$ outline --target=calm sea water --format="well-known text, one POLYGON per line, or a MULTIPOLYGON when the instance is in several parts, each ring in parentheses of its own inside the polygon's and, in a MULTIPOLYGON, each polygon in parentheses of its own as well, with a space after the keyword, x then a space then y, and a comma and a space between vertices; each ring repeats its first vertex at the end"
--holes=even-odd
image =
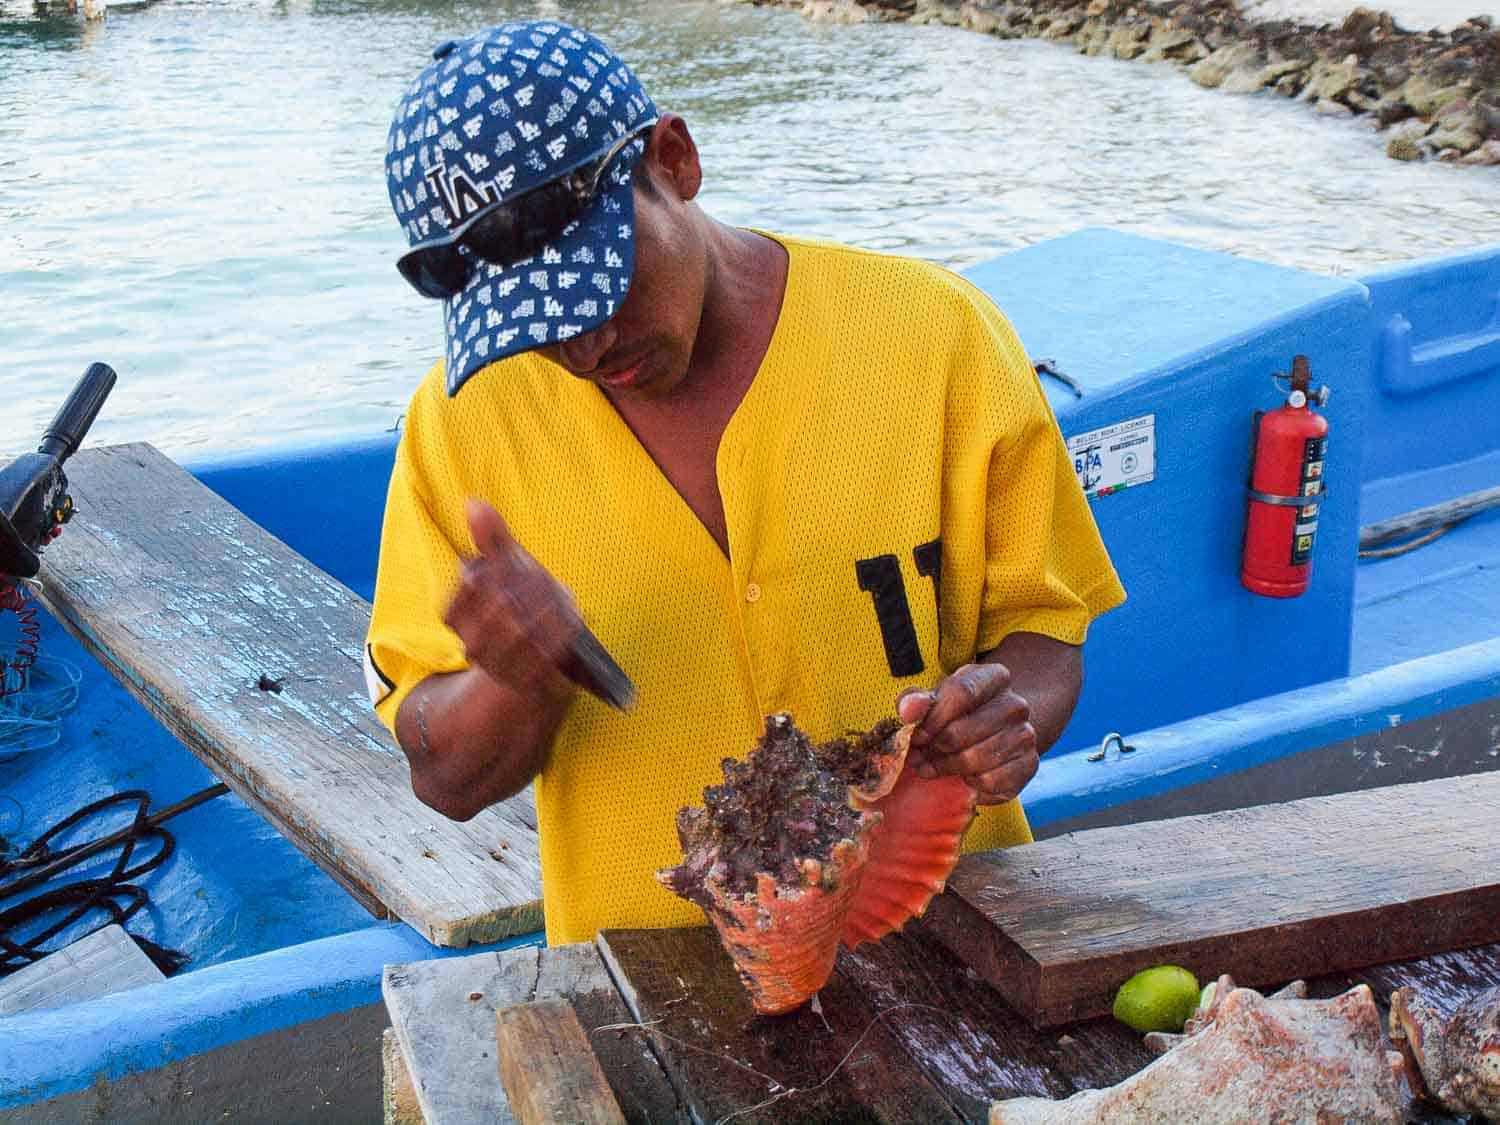
MULTIPOLYGON (((181 457, 374 433, 391 426, 439 347, 439 310, 407 289, 392 265, 402 245, 384 193, 380 158, 392 103, 437 42, 516 14, 564 15, 559 5, 361 0, 168 0, 142 9, 114 9, 104 26, 36 15, 24 0, 0 1, 0 450, 30 448, 73 381, 93 359, 109 361, 122 378, 89 440, 148 440, 181 457)), ((1500 242, 1500 172, 1387 161, 1381 137, 1355 122, 1329 120, 1272 96, 1234 97, 1198 89, 1177 69, 1086 58, 1050 43, 1001 41, 952 29, 881 25, 820 28, 789 12, 710 2, 570 3, 565 16, 596 30, 633 63, 660 105, 684 113, 705 154, 705 207, 724 220, 917 254, 957 267, 1084 225, 1102 224, 1326 273, 1357 275, 1379 265, 1500 242)))

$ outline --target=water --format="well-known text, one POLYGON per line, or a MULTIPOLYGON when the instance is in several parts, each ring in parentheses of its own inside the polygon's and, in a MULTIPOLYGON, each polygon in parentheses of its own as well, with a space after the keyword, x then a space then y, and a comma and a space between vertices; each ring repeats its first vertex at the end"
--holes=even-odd
MULTIPOLYGON (((38 19, 21 0, 0 1, 0 450, 28 448, 86 364, 103 358, 122 375, 90 441, 148 440, 178 457, 378 433, 395 423, 414 384, 439 352, 439 309, 410 292, 392 265, 402 245, 384 193, 380 156, 394 98, 437 42, 515 14, 560 15, 558 6, 361 0, 170 0, 142 9, 114 9, 102 27, 59 15, 38 19)), ((1500 171, 1390 162, 1380 136, 1357 122, 1329 120, 1273 96, 1236 97, 1197 88, 1178 69, 1083 57, 1056 44, 997 40, 960 30, 899 25, 816 26, 791 12, 706 2, 592 3, 565 9, 631 59, 660 106, 684 113, 705 155, 705 208, 726 221, 907 252, 957 267, 1084 225, 1107 225, 1326 273, 1356 276, 1380 265, 1500 242, 1500 171)))

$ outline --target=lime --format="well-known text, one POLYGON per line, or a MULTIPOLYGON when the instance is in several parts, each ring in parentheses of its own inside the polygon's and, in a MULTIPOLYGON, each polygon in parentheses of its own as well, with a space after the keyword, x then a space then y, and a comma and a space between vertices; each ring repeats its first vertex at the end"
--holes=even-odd
POLYGON ((1186 1021, 1198 1007, 1200 996, 1199 986, 1192 973, 1178 966, 1163 965, 1143 970, 1132 977, 1121 986, 1114 999, 1113 1010, 1114 1017, 1139 1032, 1161 1031, 1180 1032, 1186 1021))
POLYGON ((1198 1004, 1199 1009, 1207 1009, 1213 1000, 1216 988, 1216 981, 1212 981, 1203 987, 1198 1004))

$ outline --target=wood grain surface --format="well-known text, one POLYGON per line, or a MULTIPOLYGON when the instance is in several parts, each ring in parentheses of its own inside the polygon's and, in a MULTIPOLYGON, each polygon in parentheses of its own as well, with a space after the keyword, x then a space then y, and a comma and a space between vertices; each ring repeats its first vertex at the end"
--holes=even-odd
MULTIPOLYGON (((912 927, 839 956, 833 980, 820 994, 820 1008, 775 1018, 753 1017, 711 930, 612 931, 601 936, 618 983, 613 986, 583 945, 477 955, 389 968, 386 981, 387 1004, 406 1065, 433 1121, 510 1120, 493 1064, 491 1012, 506 997, 531 998, 556 990, 569 996, 616 1096, 632 1121, 762 1122, 920 1120, 930 1110, 933 1119, 984 1122, 991 1102, 1020 1095, 1061 1097, 1121 1082, 1153 1061, 1140 1036, 1107 1016, 1049 1029, 1036 1029, 935 938, 912 927), (627 1102, 629 1083, 647 1072, 665 1087, 655 1054, 659 1053, 683 1101, 627 1102), (586 1014, 579 1001, 584 995, 623 1014, 628 996, 639 1010, 632 1015, 586 1014), (889 1093, 907 1086, 914 1092, 906 1105, 889 1093), (648 1027, 615 1027, 644 1015, 648 1027), (863 1050, 878 1032, 883 1036, 871 1051, 863 1050)), ((1445 1015, 1465 996, 1500 984, 1500 945, 1493 945, 1310 979, 1309 995, 1326 998, 1367 982, 1383 1010, 1394 988, 1412 986, 1445 1015)), ((1452 1118, 1425 1106, 1413 1106, 1410 1119, 1428 1125, 1454 1125, 1452 1118)))
POLYGON ((1226 812, 1086 831, 1034 844, 964 857, 922 923, 1039 1027, 1107 1013, 1118 986, 1140 969, 1163 963, 1182 965, 1206 981, 1226 972, 1252 987, 1472 946, 1500 939, 1500 853, 1495 846, 1500 819, 1500 771, 1226 812))
POLYGON ((735 1123, 823 1122, 942 1123, 962 1120, 962 1114, 915 1066, 882 1019, 875 1019, 851 980, 836 974, 819 993, 820 1012, 809 1005, 784 1016, 757 1016, 714 931, 704 928, 650 931, 604 931, 596 940, 615 982, 636 1020, 651 1027, 634 1033, 649 1040, 695 1119, 706 1123, 732 1119, 735 1123))
POLYGON ((363 644, 369 620, 369 604, 286 546, 148 444, 85 449, 70 459, 67 471, 78 514, 45 553, 41 577, 46 607, 160 720, 226 783, 378 916, 395 915, 438 945, 458 946, 536 930, 541 926, 539 853, 530 792, 487 810, 465 824, 455 823, 422 805, 412 794, 405 757, 372 712, 363 677, 363 644), (281 682, 280 692, 260 689, 262 675, 281 682))
POLYGON ((501 1080, 512 1113, 521 1125, 551 1125, 560 1121, 583 1125, 623 1125, 625 1121, 582 1026, 567 999, 531 1001, 497 1010, 495 1033, 501 1080))
POLYGON ((568 1000, 607 1076, 614 1097, 627 1122, 684 1123, 676 1095, 649 1044, 636 1034, 598 1029, 633 1021, 591 942, 550 948, 529 947, 386 967, 381 988, 397 1041, 427 1125, 458 1125, 478 1121, 504 1123, 515 1121, 499 1077, 495 1032, 496 1012, 502 1008, 549 999, 568 1000))

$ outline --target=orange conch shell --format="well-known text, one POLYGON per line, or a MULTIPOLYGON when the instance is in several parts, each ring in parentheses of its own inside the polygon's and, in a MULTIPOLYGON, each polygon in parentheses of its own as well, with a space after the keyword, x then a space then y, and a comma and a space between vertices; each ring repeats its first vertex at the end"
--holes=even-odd
POLYGON ((870 774, 861 784, 848 786, 848 805, 859 814, 852 831, 834 844, 826 862, 806 857, 797 862, 799 877, 793 884, 764 871, 756 873, 754 892, 735 893, 727 889, 721 873, 720 852, 703 809, 685 809, 678 819, 685 857, 682 865, 656 873, 662 885, 698 903, 718 932, 759 1014, 779 1014, 799 1007, 829 980, 840 942, 850 947, 892 932, 925 910, 958 859, 961 838, 975 812, 975 793, 958 777, 925 781, 905 766, 912 729, 902 726, 872 758, 870 774))
MULTIPOLYGON (((840 939, 851 950, 862 942, 876 940, 901 928, 910 918, 922 916, 934 896, 941 892, 960 855, 961 841, 976 812, 976 793, 962 778, 949 775, 925 781, 907 766, 885 794, 869 804, 852 795, 856 807, 879 813, 883 820, 873 835, 862 880, 850 908, 840 939)), ((909 728, 903 728, 902 735, 909 737, 909 728)))
MULTIPOLYGON (((803 861, 803 886, 787 888, 765 872, 759 873, 754 897, 726 895, 720 887, 710 886, 713 903, 705 908, 751 997, 755 1010, 762 1014, 780 1014, 797 1008, 825 984, 832 972, 840 934, 864 869, 870 836, 863 826, 856 839, 838 842, 827 865, 811 859, 803 861)), ((879 822, 875 815, 866 824, 879 822)))

